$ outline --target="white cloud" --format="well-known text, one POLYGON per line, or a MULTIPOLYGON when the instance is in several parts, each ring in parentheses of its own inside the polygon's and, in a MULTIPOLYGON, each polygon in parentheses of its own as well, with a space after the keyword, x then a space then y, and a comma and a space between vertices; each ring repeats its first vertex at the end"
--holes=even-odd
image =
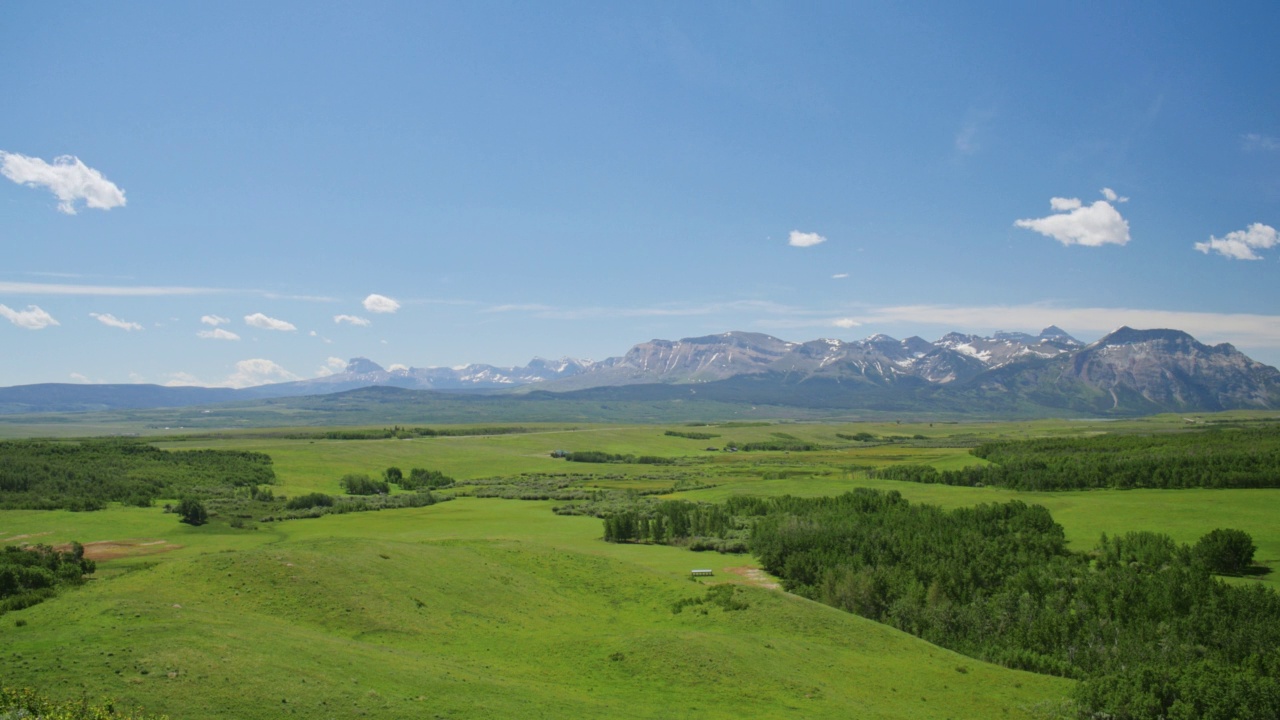
POLYGON ((843 279, 849 277, 849 273, 838 273, 832 275, 832 279, 843 279))
POLYGON ((403 364, 397 363, 393 363, 387 368, 389 372, 401 371, 405 371, 409 370, 409 366, 403 364))
POLYGON ((831 324, 837 327, 844 328, 851 328, 860 326, 862 323, 851 318, 840 318, 833 321, 831 324))
POLYGON ((347 362, 340 358, 332 356, 326 359, 326 364, 320 367, 316 372, 316 377, 326 377, 345 370, 347 362))
POLYGON ((271 383, 298 380, 297 376, 271 360, 263 359, 249 359, 236 362, 236 371, 221 384, 226 387, 241 388, 271 383))
POLYGON ((340 314, 333 317, 334 324, 341 324, 345 323, 358 326, 368 326, 372 323, 368 319, 352 315, 340 314))
POLYGON ((1280 150, 1280 139, 1270 136, 1257 133, 1249 133, 1241 136, 1241 138, 1245 149, 1252 151, 1275 151, 1280 150))
POLYGON ((1268 249, 1276 246, 1280 240, 1276 228, 1260 223, 1254 223, 1244 230, 1230 232, 1225 237, 1220 239, 1212 236, 1208 242, 1195 243, 1194 248, 1203 253, 1216 252, 1231 259, 1248 260, 1262 260, 1261 256, 1255 254, 1255 249, 1268 249))
POLYGON ((59 156, 50 164, 41 159, 0 150, 0 173, 14 182, 32 187, 46 187, 59 199, 58 209, 65 214, 76 214, 76 201, 83 201, 86 207, 105 210, 124 206, 126 202, 124 191, 109 181, 98 171, 87 166, 76 157, 68 155, 59 156))
POLYGON ((89 315, 105 325, 129 331, 140 330, 144 329, 139 323, 126 321, 115 317, 114 315, 107 313, 103 314, 92 312, 89 315))
MULTIPOLYGON (((1042 218, 1016 220, 1015 226, 1029 229, 1059 241, 1065 246, 1076 244, 1091 247, 1113 244, 1124 245, 1130 240, 1128 223, 1109 201, 1100 200, 1086 206, 1077 198, 1055 198, 1050 199, 1051 208, 1058 213, 1042 218)), ((1127 198, 1120 198, 1107 187, 1103 191, 1105 196, 1118 202, 1127 201, 1127 198)))
POLYGON ((1280 315, 1233 313, 1217 313, 1129 308, 1063 307, 1045 303, 1005 306, 969 306, 915 305, 871 308, 849 319, 865 325, 880 325, 894 323, 931 326, 961 331, 986 332, 1001 328, 1041 328, 1056 324, 1075 334, 1103 334, 1123 325, 1138 328, 1173 328, 1186 331, 1205 343, 1229 342, 1244 347, 1280 348, 1280 315))
POLYGON ((371 294, 363 300, 363 306, 367 311, 375 313, 394 313, 401 307, 400 303, 395 300, 388 297, 376 294, 371 294))
POLYGON ((13 324, 26 329, 35 330, 40 330, 50 326, 61 325, 51 315, 36 305, 29 305, 25 311, 16 311, 0 303, 0 317, 7 319, 13 324))
POLYGON ((289 332, 297 330, 296 326, 286 321, 281 320, 269 317, 261 312, 245 316, 244 319, 245 323, 252 327, 269 330, 289 332))
POLYGON ((826 242, 827 238, 817 233, 808 233, 797 230, 792 230, 789 234, 789 245, 795 247, 807 248, 826 242))
POLYGON ((230 323, 231 321, 227 318, 216 315, 205 315, 200 318, 201 323, 215 327, 221 325, 230 323))
POLYGON ((221 328, 217 328, 212 330, 197 331, 197 337, 205 339, 236 341, 240 340, 240 336, 233 332, 221 328))
POLYGON ((80 373, 76 372, 72 372, 69 376, 74 382, 79 383, 91 383, 90 379, 86 376, 80 373))
POLYGON ((175 372, 170 375, 170 379, 163 384, 168 387, 197 386, 202 386, 203 384, 198 378, 191 374, 186 372, 175 372))
POLYGON ((1104 187, 1100 191, 1109 202, 1120 203, 1124 203, 1129 201, 1128 197, 1120 196, 1110 188, 1104 187))

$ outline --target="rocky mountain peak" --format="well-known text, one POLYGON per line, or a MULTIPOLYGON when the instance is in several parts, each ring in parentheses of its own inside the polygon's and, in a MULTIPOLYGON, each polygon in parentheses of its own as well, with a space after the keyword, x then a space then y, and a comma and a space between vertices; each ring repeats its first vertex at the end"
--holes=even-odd
POLYGON ((351 374, 381 373, 385 371, 383 367, 369 359, 362 357, 357 357, 349 360, 344 372, 351 374))

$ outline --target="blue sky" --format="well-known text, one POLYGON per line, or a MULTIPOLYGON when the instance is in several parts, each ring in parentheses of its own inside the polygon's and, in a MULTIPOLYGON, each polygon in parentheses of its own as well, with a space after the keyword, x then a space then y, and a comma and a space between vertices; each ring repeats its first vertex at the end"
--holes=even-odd
POLYGON ((1009 4, 713 3, 125 3, 73 2, 0 5, 0 98, 0 347, 0 385, 46 382, 139 382, 237 385, 316 376, 357 355, 388 365, 522 364, 535 355, 601 359, 644 341, 746 329, 795 340, 1039 329, 1053 323, 1088 341, 1120 325, 1184 328, 1206 343, 1230 342, 1266 363, 1280 364, 1280 92, 1280 7, 1274 3, 1009 4))

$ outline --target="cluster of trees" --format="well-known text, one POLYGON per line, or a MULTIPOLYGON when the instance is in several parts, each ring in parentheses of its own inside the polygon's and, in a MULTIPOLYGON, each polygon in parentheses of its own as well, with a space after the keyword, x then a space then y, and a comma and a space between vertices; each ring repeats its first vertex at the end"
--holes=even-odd
POLYGON ((383 473, 384 480, 388 483, 397 485, 404 490, 434 489, 451 486, 455 483, 455 479, 437 470, 431 470, 420 468, 412 468, 407 477, 399 467, 392 466, 387 468, 383 473))
POLYGON ((240 487, 274 483, 275 477, 270 456, 256 452, 213 450, 166 451, 136 440, 113 439, 76 442, 22 441, 0 442, 0 509, 64 509, 82 511, 103 509, 109 501, 141 506, 151 506, 155 499, 195 494, 208 487, 240 487))
POLYGON ((731 448, 744 452, 761 451, 814 451, 824 449, 822 445, 798 439, 779 439, 766 440, 743 443, 731 442, 725 442, 726 449, 731 448))
POLYGON ((500 435, 530 432, 528 428, 516 426, 496 426, 451 428, 405 427, 397 425, 389 428, 347 429, 308 433, 291 433, 282 436, 294 439, 358 440, 405 439, 431 437, 494 435, 500 435))
POLYGON ((47 545, 38 545, 30 547, 6 546, 0 553, 0 614, 34 605, 52 595, 59 586, 81 584, 84 576, 93 573, 96 568, 95 562, 84 557, 84 548, 79 542, 73 542, 68 550, 59 550, 47 545))
POLYGON ((388 482, 384 480, 375 480, 367 474, 359 473, 350 473, 343 476, 338 483, 348 495, 374 495, 381 494, 385 495, 390 493, 390 488, 388 482))
POLYGON ((1137 532, 1102 540, 1091 554, 1068 552, 1062 529, 1042 507, 1013 502, 950 510, 909 503, 896 494, 862 489, 836 498, 774 498, 759 501, 749 543, 767 570, 781 578, 788 590, 907 631, 936 644, 1010 667, 1082 679, 1077 698, 1087 716, 1140 717, 1280 717, 1280 595, 1263 586, 1232 586, 1212 577, 1214 557, 1236 553, 1232 562, 1245 562, 1253 543, 1240 531, 1212 532, 1194 546, 1178 545, 1165 535, 1137 532), (1230 691, 1203 692, 1210 683, 1230 691))
POLYGON ((714 433, 704 432, 668 430, 663 435, 688 439, 701 440, 706 440, 720 437, 720 435, 714 433))
POLYGON ((1093 488, 1249 488, 1280 487, 1280 426, 1245 429, 1224 429, 1151 435, 1105 435, 1089 438, 1055 438, 984 443, 972 449, 972 454, 991 462, 987 465, 940 471, 925 465, 904 465, 887 467, 871 472, 872 477, 916 482, 968 486, 994 485, 1021 490, 1069 490, 1093 488))
POLYGON ((673 464, 675 459, 656 456, 625 454, 615 454, 598 451, 578 451, 576 452, 564 452, 559 455, 553 454, 553 456, 560 457, 572 462, 608 464, 612 463, 621 464, 673 464))
POLYGON ((643 502, 637 498, 602 515, 605 541, 619 543, 625 542, 682 545, 692 550, 716 550, 722 552, 744 552, 748 549, 746 540, 750 523, 749 516, 759 514, 759 499, 752 497, 735 497, 722 504, 697 503, 681 500, 670 500, 643 502))

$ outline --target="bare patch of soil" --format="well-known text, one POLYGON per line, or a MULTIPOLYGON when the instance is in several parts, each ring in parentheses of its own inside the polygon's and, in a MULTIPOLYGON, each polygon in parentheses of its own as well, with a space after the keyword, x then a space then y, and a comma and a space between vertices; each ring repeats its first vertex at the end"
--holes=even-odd
MULTIPOLYGON (((86 558, 98 561, 159 554, 178 549, 182 547, 162 539, 127 539, 116 541, 97 541, 83 544, 86 558)), ((70 544, 56 548, 64 551, 70 549, 70 544)))
POLYGON ((742 577, 748 581, 748 583, 754 586, 775 590, 781 589, 780 584, 761 569, 757 567, 747 566, 725 568, 726 571, 742 577))

